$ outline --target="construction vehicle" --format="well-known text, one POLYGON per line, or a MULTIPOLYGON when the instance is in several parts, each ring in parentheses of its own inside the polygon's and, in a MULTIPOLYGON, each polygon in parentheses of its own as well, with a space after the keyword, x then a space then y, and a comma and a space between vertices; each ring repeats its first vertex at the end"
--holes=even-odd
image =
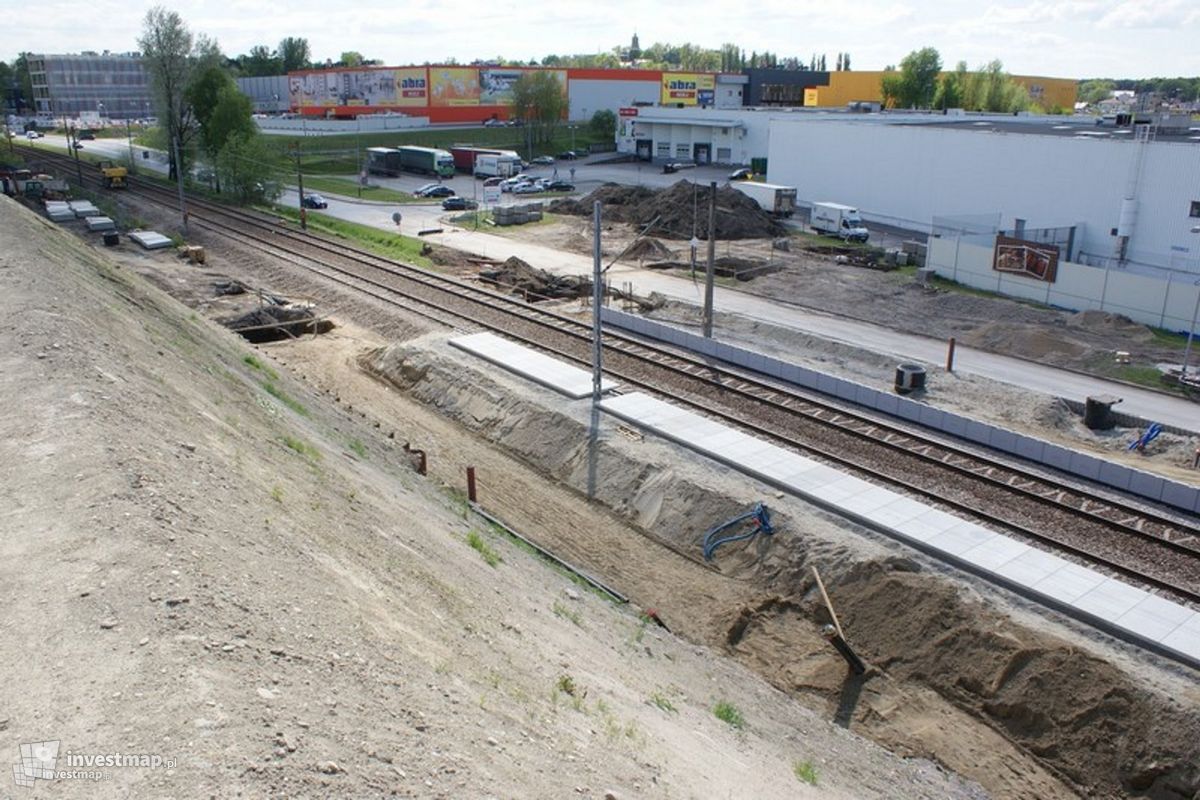
POLYGON ((109 160, 101 160, 97 165, 103 174, 105 186, 110 189, 121 188, 127 188, 127 184, 128 172, 127 168, 109 160))

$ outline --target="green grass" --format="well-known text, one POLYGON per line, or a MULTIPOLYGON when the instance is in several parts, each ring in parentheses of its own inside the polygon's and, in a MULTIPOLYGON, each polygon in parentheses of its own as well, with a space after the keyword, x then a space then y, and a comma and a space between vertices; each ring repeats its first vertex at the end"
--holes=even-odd
MULTIPOLYGON (((350 198, 357 198, 359 194, 359 185, 354 181, 349 179, 311 175, 305 175, 304 180, 306 192, 313 191, 344 196, 350 198)), ((361 187, 361 196, 363 200, 402 203, 428 202, 409 193, 394 190, 378 186, 361 187)))
POLYGON ((274 370, 265 364, 254 355, 247 355, 242 358, 244 363, 254 369, 262 372, 272 380, 277 380, 279 376, 274 370))
POLYGON ((308 417, 310 412, 300 403, 286 394, 273 383, 268 380, 262 384, 265 391, 281 403, 301 416, 308 417))
MULTIPOLYGON (((420 253, 424 244, 419 238, 399 235, 392 231, 340 220, 315 212, 310 212, 307 216, 309 230, 348 240, 381 256, 424 268, 433 268, 432 262, 420 253)), ((298 209, 276 206, 272 212, 299 223, 298 209)))
POLYGON ((470 547, 478 552, 487 564, 492 567, 496 567, 503 560, 480 535, 477 531, 469 531, 467 538, 467 542, 470 547))
POLYGON ((310 457, 315 460, 321 457, 320 451, 315 447, 307 443, 300 439, 290 436, 285 436, 282 441, 288 448, 301 455, 310 457))
POLYGON ((563 674, 557 680, 555 686, 556 691, 562 693, 572 696, 577 696, 578 688, 571 676, 563 674))
POLYGON ((363 443, 359 439, 354 439, 348 445, 351 451, 352 451, 361 459, 367 459, 367 451, 363 443))
POLYGON ((816 767, 808 760, 802 762, 798 761, 793 764, 793 771, 797 779, 816 787, 818 780, 818 775, 816 767))
POLYGON ((723 701, 719 701, 714 707, 713 712, 716 717, 731 726, 740 730, 744 727, 745 723, 744 717, 738 708, 729 702, 723 701))
POLYGON ((661 710, 668 713, 678 713, 676 708, 668 698, 660 693, 656 692, 650 696, 650 702, 655 706, 661 710))
POLYGON ((271 495, 272 499, 279 503, 283 503, 283 496, 284 496, 282 487, 277 484, 272 487, 271 491, 271 495))
POLYGON ((555 615, 561 618, 567 619, 577 626, 583 627, 581 613, 568 608, 560 602, 555 601, 552 606, 552 610, 555 615))

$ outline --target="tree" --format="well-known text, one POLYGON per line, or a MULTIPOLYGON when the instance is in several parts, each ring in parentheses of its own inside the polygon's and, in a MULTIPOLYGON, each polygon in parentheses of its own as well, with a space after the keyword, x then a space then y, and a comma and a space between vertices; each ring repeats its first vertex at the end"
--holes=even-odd
POLYGON ((964 108, 964 99, 969 79, 966 61, 959 61, 954 72, 943 74, 939 82, 932 105, 937 109, 964 108))
POLYGON ((362 66, 364 62, 364 57, 360 52, 354 51, 342 52, 339 62, 342 66, 351 67, 355 67, 362 66))
POLYGON ((843 71, 851 71, 850 60, 850 55, 847 51, 843 56, 843 71))
POLYGON ((15 98, 17 109, 30 109, 35 107, 34 95, 28 61, 28 54, 23 52, 14 61, 12 66, 13 78, 16 83, 17 98, 15 98))
POLYGON ((282 63, 282 69, 285 74, 289 72, 309 68, 311 56, 309 44, 307 38, 285 37, 280 43, 277 49, 277 54, 282 63))
POLYGON ((1077 93, 1078 101, 1093 105, 1111 96, 1116 84, 1111 80, 1085 80, 1080 83, 1077 93))
MULTIPOLYGON (((192 105, 186 99, 185 95, 195 75, 209 66, 219 63, 220 54, 215 42, 202 35, 195 38, 184 24, 178 13, 156 6, 146 13, 143 32, 138 41, 143 57, 143 65, 149 80, 160 125, 164 127, 168 142, 177 144, 179 160, 187 159, 187 146, 198 131, 192 105)), ((171 179, 177 177, 184 165, 177 162, 174 148, 168 148, 171 179)))
MULTIPOLYGON (((252 119, 253 106, 249 98, 240 92, 232 78, 220 67, 209 67, 197 75, 188 88, 186 98, 191 105, 201 132, 201 146, 208 157, 213 163, 232 135, 239 134, 249 137, 257 133, 257 128, 252 119)), ((220 191, 219 181, 216 188, 220 191)))
POLYGON ((537 71, 524 73, 512 86, 513 104, 513 113, 532 128, 531 134, 538 142, 546 142, 552 140, 554 129, 562 119, 567 109, 567 102, 564 87, 553 72, 537 71))
POLYGON ((886 104, 894 108, 931 108, 941 69, 940 53, 930 46, 910 53, 901 61, 898 73, 883 76, 881 83, 881 93, 886 104))
POLYGON ((270 76, 282 74, 283 61, 265 45, 257 45, 252 47, 248 54, 242 56, 237 59, 238 67, 242 75, 247 77, 270 76))
POLYGON ((604 140, 612 140, 616 133, 617 119, 613 111, 608 109, 602 109, 594 113, 589 123, 589 127, 593 135, 604 140))
POLYGON ((216 172, 221 183, 229 193, 243 203, 262 199, 272 200, 279 196, 279 184, 273 180, 272 153, 261 134, 253 133, 249 135, 239 132, 231 135, 216 158, 216 172))

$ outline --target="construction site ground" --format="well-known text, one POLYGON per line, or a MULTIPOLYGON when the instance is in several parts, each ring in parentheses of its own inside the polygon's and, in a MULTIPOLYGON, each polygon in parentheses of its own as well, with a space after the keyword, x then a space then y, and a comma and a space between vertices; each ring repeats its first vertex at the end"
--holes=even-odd
MULTIPOLYGON (((180 771, 116 776, 141 789, 187 796, 249 792, 431 796, 811 796, 1189 797, 1199 789, 1200 696, 1192 675, 1105 639, 667 445, 621 435, 607 425, 596 502, 584 495, 586 423, 555 398, 484 368, 445 346, 444 332, 303 277, 273 259, 196 234, 210 255, 204 267, 122 246, 96 255, 74 245, 37 243, 56 235, 5 206, 5 231, 30 230, 3 246, 13 308, 28 308, 29 322, 7 328, 13 355, 2 386, 12 408, 37 375, 37 415, 15 417, 4 440, 26 457, 5 479, 16 535, 7 539, 12 616, 4 623, 38 660, 9 655, 4 674, 34 674, 34 689, 8 688, 6 725, 14 741, 50 738, 179 751, 180 771), (329 334, 249 349, 206 321, 221 309, 205 287, 228 277, 279 294, 314 297, 339 326, 329 334), (631 596, 630 608, 616 608, 541 564, 465 511, 460 494, 466 464, 478 467, 482 505, 631 596), (781 515, 781 535, 727 551, 714 571, 696 557, 705 528, 765 497, 781 515), (849 635, 874 667, 864 682, 848 681, 845 665, 819 634, 824 614, 808 573, 812 564, 825 571, 849 635), (110 255, 186 302, 189 312, 102 261, 110 255), (431 479, 413 476, 403 441, 428 451, 431 479), (733 730, 711 713, 721 699, 741 709, 746 726, 733 730), (120 687, 61 711, 48 698, 94 694, 95 686, 120 687), (466 543, 469 533, 503 560, 492 568, 466 543), (635 614, 650 606, 671 626, 670 635, 635 614), (48 619, 66 634, 34 644, 48 619), (816 790, 796 777, 809 764, 820 774, 816 790), (31 558, 50 541, 50 559, 31 558)), ((1011 391, 973 379, 933 401, 1030 428, 1052 427, 1067 440, 1087 438, 1054 403, 1014 405, 1011 391)), ((887 371, 895 366, 856 349, 780 337, 779 330, 722 317, 722 333, 841 371, 887 371)), ((1190 441, 1167 442, 1147 460, 1179 474, 1190 441)), ((669 305, 654 313, 692 325, 694 309, 669 305)))

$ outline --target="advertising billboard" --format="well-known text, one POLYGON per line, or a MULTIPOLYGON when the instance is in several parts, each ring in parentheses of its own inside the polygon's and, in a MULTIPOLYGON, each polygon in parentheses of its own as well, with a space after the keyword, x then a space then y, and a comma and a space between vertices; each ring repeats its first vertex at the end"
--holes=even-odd
POLYGON ((662 73, 661 104, 682 104, 688 106, 697 105, 712 106, 715 101, 715 76, 711 74, 695 73, 662 73))
POLYGON ((429 72, 429 105, 436 107, 463 106, 478 106, 480 102, 480 93, 479 70, 474 68, 446 67, 430 67, 429 72))
POLYGON ((428 105, 428 76, 425 68, 394 69, 395 94, 396 98, 395 105, 402 106, 418 106, 422 107, 428 105))
POLYGON ((1051 283, 1055 282, 1059 250, 1058 246, 1039 243, 997 235, 995 247, 993 267, 994 271, 1020 275, 1051 283))

